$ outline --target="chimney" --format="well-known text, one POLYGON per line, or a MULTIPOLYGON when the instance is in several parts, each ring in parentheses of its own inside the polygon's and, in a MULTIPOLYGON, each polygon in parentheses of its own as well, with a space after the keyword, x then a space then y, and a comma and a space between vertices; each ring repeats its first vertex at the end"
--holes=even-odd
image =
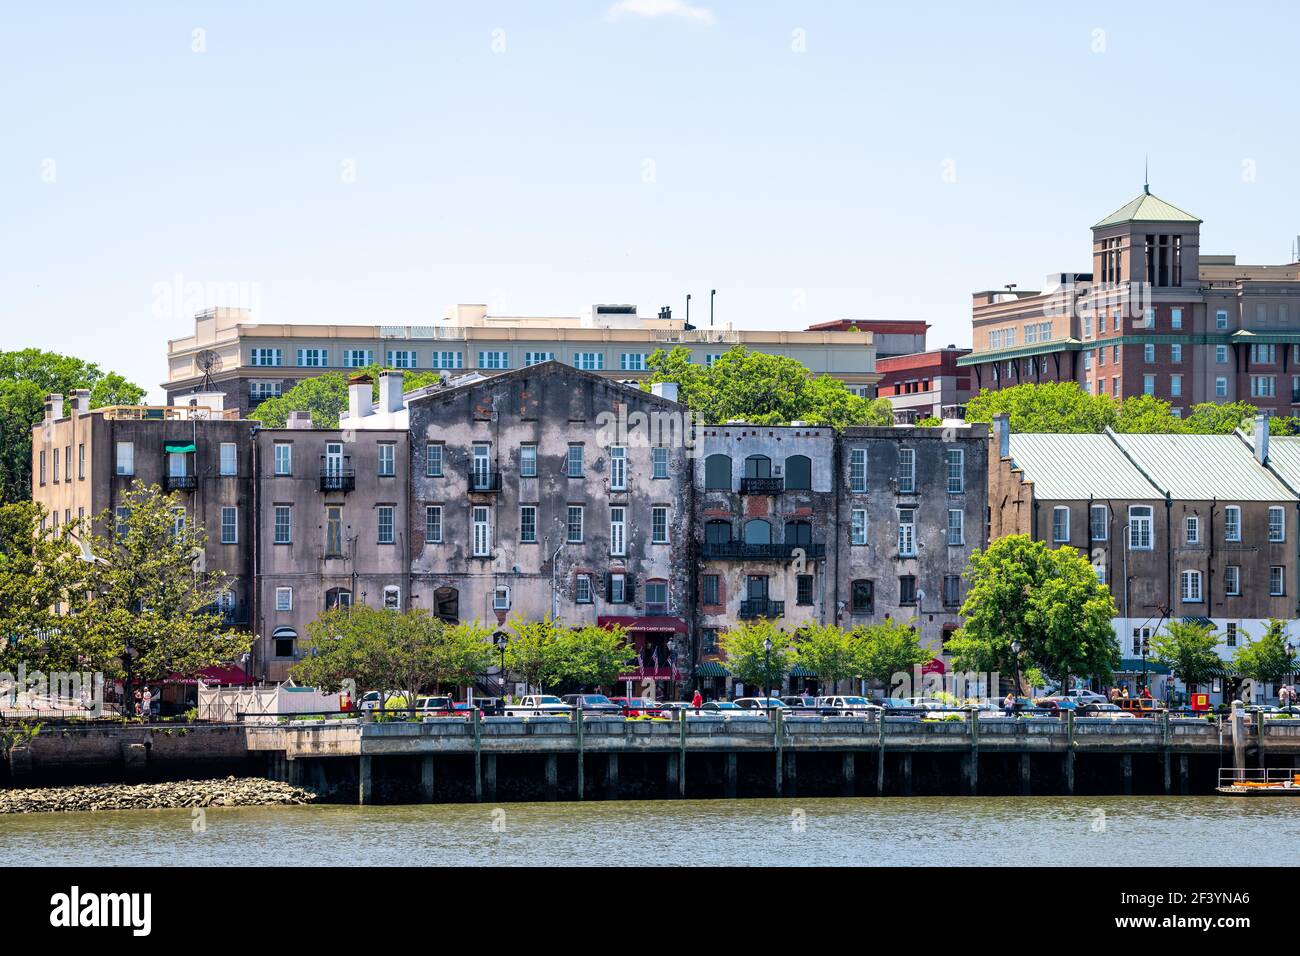
POLYGON ((77 389, 72 392, 74 410, 79 414, 84 414, 90 412, 90 395, 91 393, 89 389, 77 389))
POLYGON ((311 412, 306 410, 296 410, 290 412, 286 424, 287 428, 293 430, 303 430, 312 428, 313 424, 311 412))
POLYGON ((359 419, 371 414, 373 410, 373 394, 372 379, 368 376, 363 374, 354 376, 348 379, 349 403, 349 409, 348 414, 350 419, 359 419))
POLYGON ((676 402, 679 401, 678 383, 674 382, 660 382, 658 383, 653 383, 651 387, 652 394, 665 399, 676 402))
POLYGON ((1267 416, 1260 414, 1255 417, 1254 428, 1254 453, 1257 460, 1261 465, 1267 464, 1269 455, 1269 425, 1267 416))
POLYGON ((385 370, 380 373, 380 406, 383 411, 391 413, 401 411, 403 407, 403 373, 399 370, 385 370))
POLYGON ((1009 414, 1001 413, 993 416, 992 421, 993 433, 997 440, 999 458, 1010 458, 1010 433, 1009 414))
POLYGON ((63 395, 58 393, 51 393, 46 396, 44 407, 44 421, 49 422, 58 420, 63 417, 63 395))

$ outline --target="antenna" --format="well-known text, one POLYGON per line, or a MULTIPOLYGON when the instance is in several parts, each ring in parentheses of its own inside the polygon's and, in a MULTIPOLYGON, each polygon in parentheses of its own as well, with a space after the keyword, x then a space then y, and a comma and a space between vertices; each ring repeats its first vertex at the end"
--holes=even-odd
POLYGON ((711 289, 710 296, 710 328, 712 328, 714 324, 714 298, 716 295, 716 289, 711 289))
POLYGON ((215 385, 212 379, 212 372, 222 370, 222 359, 218 353, 210 349, 206 349, 199 352, 196 357, 196 365, 203 374, 201 390, 206 392, 215 390, 215 385))
POLYGON ((1144 156, 1144 184, 1143 188, 1145 194, 1149 194, 1149 153, 1144 156))

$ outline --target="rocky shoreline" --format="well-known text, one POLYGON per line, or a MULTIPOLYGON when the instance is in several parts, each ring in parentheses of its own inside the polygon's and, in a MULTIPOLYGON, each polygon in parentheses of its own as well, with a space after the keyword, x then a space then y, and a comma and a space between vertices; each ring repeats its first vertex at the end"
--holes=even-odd
POLYGON ((314 802, 317 796, 314 791, 267 779, 229 776, 223 779, 136 784, 105 784, 42 788, 0 789, 0 814, 39 812, 78 812, 116 810, 285 805, 301 805, 314 802))

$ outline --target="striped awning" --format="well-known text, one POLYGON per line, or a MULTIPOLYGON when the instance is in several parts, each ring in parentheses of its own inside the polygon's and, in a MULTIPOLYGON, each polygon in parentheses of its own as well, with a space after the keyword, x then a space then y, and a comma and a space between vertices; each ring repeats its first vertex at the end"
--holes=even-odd
POLYGON ((810 678, 817 678, 818 674, 796 663, 789 673, 789 676, 793 677, 810 678))
POLYGON ((729 673, 721 662, 715 661, 706 661, 698 664, 696 668, 696 675, 699 677, 715 677, 724 678, 730 675, 729 673))

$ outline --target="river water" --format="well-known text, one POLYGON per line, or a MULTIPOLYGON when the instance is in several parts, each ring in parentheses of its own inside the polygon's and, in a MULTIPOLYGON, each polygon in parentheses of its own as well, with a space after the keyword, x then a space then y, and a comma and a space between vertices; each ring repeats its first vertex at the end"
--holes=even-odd
POLYGON ((1017 865, 1051 863, 1096 866, 1121 862, 1159 865, 1292 865, 1300 842, 1300 800, 1210 797, 774 799, 356 807, 340 806, 208 809, 198 818, 189 810, 0 815, 0 862, 4 865, 290 865, 408 865, 417 861, 470 865, 643 864, 656 865, 1017 865))

